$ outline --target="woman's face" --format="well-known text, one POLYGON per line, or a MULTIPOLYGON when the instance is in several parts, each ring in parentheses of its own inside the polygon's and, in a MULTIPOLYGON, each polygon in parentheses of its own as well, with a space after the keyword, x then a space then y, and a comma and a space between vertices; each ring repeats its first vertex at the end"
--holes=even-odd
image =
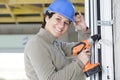
POLYGON ((50 32, 53 36, 57 38, 61 36, 64 32, 66 32, 70 23, 68 19, 59 14, 56 13, 54 14, 53 15, 50 19, 47 15, 45 19, 46 21, 45 29, 50 32))

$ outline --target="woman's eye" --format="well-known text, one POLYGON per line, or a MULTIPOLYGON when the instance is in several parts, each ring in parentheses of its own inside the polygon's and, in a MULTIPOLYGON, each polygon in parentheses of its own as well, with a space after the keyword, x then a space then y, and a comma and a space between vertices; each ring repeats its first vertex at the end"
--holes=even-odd
MULTIPOLYGON (((63 22, 64 26, 68 26, 70 23, 67 21, 65 21, 63 22)), ((58 23, 62 23, 62 22, 61 18, 56 18, 56 20, 58 23)))
POLYGON ((69 24, 69 22, 64 22, 64 24, 68 26, 69 24))
POLYGON ((60 18, 56 18, 57 22, 58 21, 62 20, 60 18))

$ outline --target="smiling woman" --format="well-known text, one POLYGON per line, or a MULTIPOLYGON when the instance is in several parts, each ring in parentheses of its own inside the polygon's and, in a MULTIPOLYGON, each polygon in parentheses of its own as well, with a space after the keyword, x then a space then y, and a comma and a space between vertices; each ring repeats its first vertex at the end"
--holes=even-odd
POLYGON ((78 42, 74 42, 70 43, 66 42, 58 41, 58 38, 64 34, 68 29, 69 26, 71 22, 74 22, 74 16, 75 12, 73 4, 69 1, 71 0, 54 0, 46 9, 44 12, 44 19, 42 27, 36 35, 29 40, 25 48, 24 53, 25 68, 26 74, 29 80, 85 80, 85 76, 83 71, 82 69, 89 59, 88 55, 87 55, 85 50, 84 50, 79 54, 81 55, 73 56, 72 53, 72 49, 78 42))

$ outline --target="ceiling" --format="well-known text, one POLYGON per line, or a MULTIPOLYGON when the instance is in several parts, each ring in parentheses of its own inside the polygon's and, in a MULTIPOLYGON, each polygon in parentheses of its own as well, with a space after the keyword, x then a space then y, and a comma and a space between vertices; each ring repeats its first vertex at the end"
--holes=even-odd
MULTIPOLYGON (((41 23, 43 19, 43 15, 44 9, 54 0, 0 0, 0 24, 15 23, 41 23)), ((78 11, 78 10, 82 12, 84 15, 84 0, 71 0, 71 1, 74 5, 75 6, 75 10, 78 11)))

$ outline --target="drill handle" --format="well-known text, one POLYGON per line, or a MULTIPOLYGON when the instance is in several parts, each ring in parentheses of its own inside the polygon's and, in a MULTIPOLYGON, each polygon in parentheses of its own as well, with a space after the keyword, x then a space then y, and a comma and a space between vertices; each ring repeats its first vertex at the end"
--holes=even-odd
POLYGON ((87 45, 83 42, 78 43, 80 44, 75 45, 72 49, 73 52, 72 52, 74 56, 78 55, 85 47, 87 45))

